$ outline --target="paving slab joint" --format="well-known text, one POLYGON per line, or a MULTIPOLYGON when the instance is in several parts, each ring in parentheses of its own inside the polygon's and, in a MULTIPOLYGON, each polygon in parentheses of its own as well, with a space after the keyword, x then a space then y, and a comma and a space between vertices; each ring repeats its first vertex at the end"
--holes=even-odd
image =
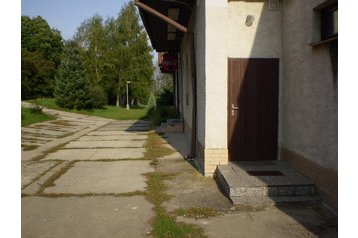
POLYGON ((50 150, 58 146, 61 146, 80 137, 100 128, 105 126, 114 120, 109 120, 111 121, 107 121, 95 124, 95 125, 88 128, 82 130, 78 132, 64 138, 54 140, 34 150, 28 151, 22 151, 21 155, 21 159, 22 161, 26 161, 33 160, 40 157, 41 160, 48 152, 50 150))

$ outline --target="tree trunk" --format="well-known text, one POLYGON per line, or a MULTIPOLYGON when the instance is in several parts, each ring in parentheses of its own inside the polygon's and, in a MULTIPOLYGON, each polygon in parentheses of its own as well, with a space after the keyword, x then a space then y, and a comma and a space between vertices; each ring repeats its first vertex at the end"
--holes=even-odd
POLYGON ((117 92, 116 101, 116 107, 119 107, 120 103, 120 98, 119 91, 117 92))

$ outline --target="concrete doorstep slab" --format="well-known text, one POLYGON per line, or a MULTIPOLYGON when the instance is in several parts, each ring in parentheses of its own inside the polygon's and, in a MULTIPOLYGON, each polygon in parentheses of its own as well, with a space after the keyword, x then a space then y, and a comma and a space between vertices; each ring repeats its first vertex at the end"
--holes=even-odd
POLYGON ((135 237, 148 237, 148 233, 151 229, 149 224, 150 220, 154 216, 154 212, 152 211, 153 205, 147 201, 143 196, 123 197, 95 196, 97 197, 84 197, 80 198, 76 197, 62 198, 26 197, 22 198, 21 211, 22 215, 21 226, 22 237, 50 238, 91 238, 108 237, 112 238, 135 237))
POLYGON ((145 150, 144 148, 112 148, 108 149, 63 149, 49 154, 44 158, 47 160, 59 160, 57 159, 64 160, 100 160, 131 159, 136 159, 143 158, 145 150))
POLYGON ((146 178, 143 174, 154 171, 154 169, 150 166, 149 161, 116 161, 114 162, 78 162, 59 178, 54 182, 55 186, 46 188, 43 193, 50 194, 69 194, 79 194, 92 193, 96 194, 109 193, 125 193, 139 191, 145 191, 146 185, 146 178))

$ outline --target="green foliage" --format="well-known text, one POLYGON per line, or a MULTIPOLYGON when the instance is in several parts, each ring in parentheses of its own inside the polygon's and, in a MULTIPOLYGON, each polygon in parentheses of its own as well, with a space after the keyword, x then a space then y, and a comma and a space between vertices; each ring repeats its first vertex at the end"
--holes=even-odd
POLYGON ((150 110, 156 110, 157 105, 156 104, 156 97, 155 99, 154 93, 151 93, 148 100, 147 105, 147 109, 150 110))
POLYGON ((157 99, 158 105, 164 106, 173 105, 174 105, 174 99, 173 101, 174 94, 173 96, 173 91, 168 89, 164 89, 166 90, 162 91, 158 97, 158 101, 157 99))
POLYGON ((133 3, 131 2, 123 6, 117 18, 109 18, 104 21, 100 16, 96 15, 84 21, 78 29, 75 38, 82 48, 82 53, 87 72, 92 83, 101 86, 104 90, 110 102, 119 102, 121 98, 125 99, 126 91, 126 82, 131 80, 130 89, 130 101, 134 101, 138 106, 141 102, 146 102, 152 89, 153 81, 152 82, 153 69, 151 51, 152 50, 148 44, 146 33, 143 28, 139 23, 139 15, 133 3))
POLYGON ((173 119, 178 118, 178 113, 176 109, 172 106, 158 106, 155 110, 153 109, 149 110, 145 118, 151 120, 154 126, 156 126, 160 125, 160 123, 164 122, 168 119, 173 119))
POLYGON ((66 43, 64 53, 61 64, 58 71, 58 75, 56 79, 56 88, 55 92, 56 102, 60 107, 70 109, 76 108, 77 110, 84 109, 88 109, 92 107, 91 102, 89 87, 89 81, 86 75, 86 71, 80 55, 80 51, 78 45, 74 41, 70 41, 66 43))
POLYGON ((43 109, 39 104, 35 104, 35 105, 30 107, 30 110, 32 114, 43 114, 43 109))
POLYGON ((104 91, 103 88, 97 85, 90 88, 89 89, 89 94, 91 101, 90 105, 91 104, 93 108, 103 108, 107 103, 107 96, 104 91))
POLYGON ((54 78, 60 61, 61 53, 63 49, 63 45, 62 38, 59 31, 54 29, 51 29, 45 20, 39 16, 31 19, 27 16, 21 16, 21 81, 22 99, 32 98, 46 96, 52 96, 54 89, 54 78))

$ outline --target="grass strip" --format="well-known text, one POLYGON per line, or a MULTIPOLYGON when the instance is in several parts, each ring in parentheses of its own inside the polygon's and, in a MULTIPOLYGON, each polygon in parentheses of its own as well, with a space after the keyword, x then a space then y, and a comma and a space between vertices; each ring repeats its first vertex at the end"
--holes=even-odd
MULTIPOLYGON (((177 173, 167 173, 154 172, 146 174, 147 178, 147 194, 146 196, 147 200, 154 204, 155 217, 151 220, 152 226, 151 235, 158 238, 183 238, 188 237, 197 238, 206 237, 202 228, 193 224, 188 224, 181 222, 177 222, 175 215, 168 213, 163 205, 164 202, 170 200, 171 196, 166 193, 167 187, 164 182, 165 179, 169 179, 177 175, 177 173)), ((163 140, 155 131, 148 134, 145 157, 152 160, 151 165, 155 167, 158 165, 158 158, 171 154, 175 151, 164 146, 163 145, 163 140)))
POLYGON ((163 139, 156 133, 152 131, 148 135, 147 141, 145 144, 146 151, 144 157, 147 159, 152 160, 151 165, 156 166, 158 162, 157 159, 164 156, 172 154, 175 152, 174 150, 163 146, 163 139))
POLYGON ((72 161, 70 162, 59 170, 59 171, 54 174, 43 183, 40 187, 37 193, 38 194, 44 193, 43 192, 44 190, 49 187, 55 186, 54 182, 71 168, 77 161, 72 161))
POLYGON ((165 193, 167 188, 164 182, 164 179, 176 175, 154 172, 146 174, 148 178, 147 183, 147 188, 148 190, 147 199, 155 205, 154 210, 156 215, 152 221, 152 229, 151 233, 154 237, 163 238, 183 238, 187 237, 198 238, 205 237, 203 229, 196 225, 192 224, 188 224, 181 222, 177 222, 175 216, 169 214, 163 206, 163 202, 168 200, 172 197, 165 193))

